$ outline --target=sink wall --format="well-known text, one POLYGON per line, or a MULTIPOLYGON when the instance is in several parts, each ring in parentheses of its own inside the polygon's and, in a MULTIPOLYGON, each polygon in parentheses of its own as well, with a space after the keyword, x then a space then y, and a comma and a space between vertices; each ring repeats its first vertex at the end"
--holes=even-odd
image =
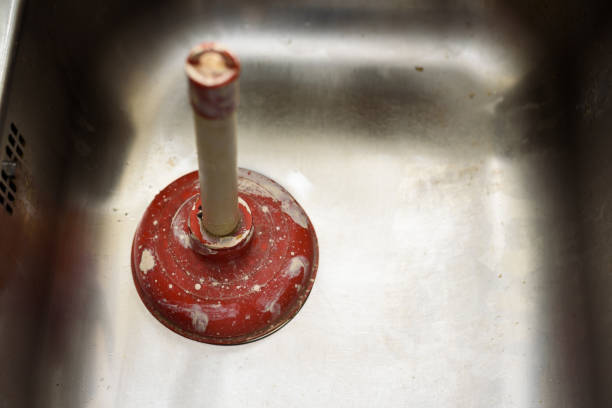
POLYGON ((24 137, 11 213, 0 209, 0 319, 1 341, 0 406, 359 406, 574 407, 611 405, 612 355, 607 346, 612 335, 608 243, 611 236, 609 165, 610 58, 607 9, 598 3, 465 1, 301 2, 107 2, 97 5, 65 0, 51 4, 30 0, 24 6, 2 105, 0 155, 12 138, 24 137), (299 315, 278 333, 254 344, 220 348, 189 341, 167 330, 146 312, 132 284, 129 249, 138 220, 153 196, 171 181, 198 166, 182 62, 191 45, 206 39, 220 40, 237 53, 243 62, 239 119, 239 163, 278 180, 302 203, 318 232, 321 262, 314 290, 299 315))

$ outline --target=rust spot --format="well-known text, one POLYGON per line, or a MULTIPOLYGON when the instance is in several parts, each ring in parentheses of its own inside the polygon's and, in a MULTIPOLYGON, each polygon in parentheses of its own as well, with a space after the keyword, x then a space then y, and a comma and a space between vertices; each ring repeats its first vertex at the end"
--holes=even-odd
POLYGON ((423 72, 424 70, 425 69, 421 66, 415 66, 415 70, 419 72, 423 72))

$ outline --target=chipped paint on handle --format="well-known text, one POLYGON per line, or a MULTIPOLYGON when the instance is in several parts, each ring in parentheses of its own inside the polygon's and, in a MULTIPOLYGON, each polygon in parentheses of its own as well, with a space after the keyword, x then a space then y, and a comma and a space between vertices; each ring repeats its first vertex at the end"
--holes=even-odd
POLYGON ((230 234, 235 228, 239 221, 237 186, 237 164, 236 109, 238 102, 238 78, 240 71, 240 65, 238 59, 222 47, 214 43, 203 43, 193 48, 186 61, 185 68, 189 83, 189 93, 193 111, 198 157, 200 188, 203 199, 202 208, 202 228, 215 236, 224 236, 230 234))

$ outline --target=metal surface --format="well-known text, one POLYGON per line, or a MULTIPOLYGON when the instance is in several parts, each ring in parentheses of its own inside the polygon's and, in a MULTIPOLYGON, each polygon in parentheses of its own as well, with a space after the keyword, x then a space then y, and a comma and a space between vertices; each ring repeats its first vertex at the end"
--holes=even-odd
POLYGON ((610 12, 598 2, 447 1, 171 2, 28 1, 7 95, 2 138, 13 120, 28 137, 26 160, 17 170, 16 181, 25 180, 14 215, 0 213, 0 253, 3 257, 0 303, 1 354, 0 406, 112 407, 229 406, 607 407, 612 405, 612 282, 610 278, 612 226, 611 100, 612 72, 610 12), (218 39, 242 57, 238 163, 279 181, 296 197, 316 225, 321 257, 317 281, 303 310, 282 331, 259 342, 230 348, 205 345, 178 337, 152 319, 138 297, 130 273, 130 243, 138 221, 153 194, 179 176, 197 167, 182 61, 190 46, 204 37, 218 39))
MULTIPOLYGON (((10 61, 13 56, 13 52, 16 47, 18 33, 17 33, 20 21, 20 17, 23 1, 19 0, 6 0, 0 3, 0 92, 0 96, 4 96, 1 101, 5 101, 5 93, 6 85, 10 79, 9 74, 11 65, 10 61)), ((0 119, 4 109, 5 104, 0 104, 0 119)))

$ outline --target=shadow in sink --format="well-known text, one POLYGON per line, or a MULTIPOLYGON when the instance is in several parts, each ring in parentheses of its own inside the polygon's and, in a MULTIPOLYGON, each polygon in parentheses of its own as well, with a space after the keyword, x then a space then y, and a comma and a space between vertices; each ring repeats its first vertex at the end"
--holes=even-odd
MULTIPOLYGON (((562 50, 591 28, 563 31, 577 5, 549 13, 550 21, 539 21, 525 2, 381 2, 261 2, 105 2, 94 6, 66 0, 43 7, 28 5, 26 24, 44 23, 64 82, 67 123, 59 134, 71 144, 61 152, 71 159, 65 171, 54 252, 44 310, 44 331, 34 342, 37 383, 29 385, 39 406, 130 406, 147 404, 186 405, 218 402, 228 406, 263 405, 504 406, 585 407, 604 400, 612 365, 606 343, 610 336, 607 268, 609 151, 605 98, 597 84, 608 81, 605 71, 595 74, 586 97, 580 69, 562 50), (242 58, 239 162, 283 182, 310 213, 320 241, 321 261, 317 284, 302 312, 287 328, 263 341, 230 349, 206 346, 179 337, 156 322, 140 302, 131 280, 129 247, 141 213, 159 188, 196 166, 191 118, 182 68, 184 55, 196 41, 219 38, 242 58), (576 118, 576 105, 593 113, 586 124, 576 118)), ((595 51, 589 63, 610 65, 595 51)), ((595 19, 592 9, 583 19, 595 19)))
POLYGON ((129 25, 135 5, 109 2, 96 7, 86 8, 78 2, 56 3, 48 9, 39 5, 30 7, 30 12, 41 26, 45 27, 50 39, 51 51, 60 74, 69 112, 65 131, 69 146, 65 154, 68 166, 66 183, 78 197, 98 200, 111 195, 124 168, 125 158, 130 150, 134 135, 131 124, 117 90, 124 86, 122 74, 132 61, 132 57, 115 53, 114 59, 107 59, 109 41, 115 34, 109 30, 109 19, 112 15, 113 27, 129 25))
POLYGON ((97 376, 89 358, 92 351, 91 344, 96 344, 95 348, 106 357, 106 363, 113 356, 112 337, 99 335, 110 331, 109 322, 113 320, 109 313, 111 309, 99 295, 101 288, 105 283, 91 276, 96 260, 88 248, 95 246, 95 239, 82 227, 94 221, 95 216, 87 210, 75 206, 66 208, 67 215, 62 218, 57 234, 64 238, 57 246, 54 260, 55 272, 49 289, 54 295, 48 300, 44 335, 40 340, 39 367, 46 367, 37 379, 38 385, 46 390, 44 397, 37 393, 32 396, 37 406, 61 406, 68 407, 86 405, 86 395, 90 395, 103 385, 103 376, 97 376), (75 389, 75 384, 80 384, 79 389, 75 389))
POLYGON ((590 274, 581 225, 581 180, 580 163, 577 154, 579 146, 575 108, 580 86, 577 67, 570 60, 550 58, 544 61, 510 91, 496 109, 496 136, 499 145, 497 151, 498 157, 508 160, 530 162, 529 166, 522 166, 525 190, 524 194, 532 200, 532 224, 528 228, 538 232, 529 241, 536 249, 540 266, 530 272, 522 283, 534 285, 528 295, 537 299, 538 311, 530 330, 535 330, 538 340, 533 344, 540 368, 526 372, 534 386, 532 400, 552 406, 567 404, 571 406, 599 406, 595 366, 598 353, 594 352, 595 340, 593 328, 589 323, 591 311, 589 305, 591 294, 588 283, 590 274), (555 390, 558 383, 572 381, 575 390, 559 396, 555 390), (544 367, 554 367, 555 372, 574 373, 566 377, 551 377, 544 367))
POLYGON ((610 177, 612 171, 610 130, 612 126, 612 55, 610 51, 612 44, 612 34, 608 20, 600 18, 601 23, 594 28, 596 34, 576 60, 580 61, 579 76, 583 85, 579 92, 579 103, 576 108, 578 119, 577 123, 578 147, 577 161, 580 180, 578 192, 580 199, 580 226, 584 252, 585 264, 584 274, 586 281, 588 320, 591 329, 593 366, 595 374, 593 378, 596 388, 597 406, 612 406, 612 354, 610 346, 612 329, 612 297, 609 292, 612 285, 612 276, 609 269, 612 264, 612 252, 610 248, 611 227, 612 223, 610 177))

